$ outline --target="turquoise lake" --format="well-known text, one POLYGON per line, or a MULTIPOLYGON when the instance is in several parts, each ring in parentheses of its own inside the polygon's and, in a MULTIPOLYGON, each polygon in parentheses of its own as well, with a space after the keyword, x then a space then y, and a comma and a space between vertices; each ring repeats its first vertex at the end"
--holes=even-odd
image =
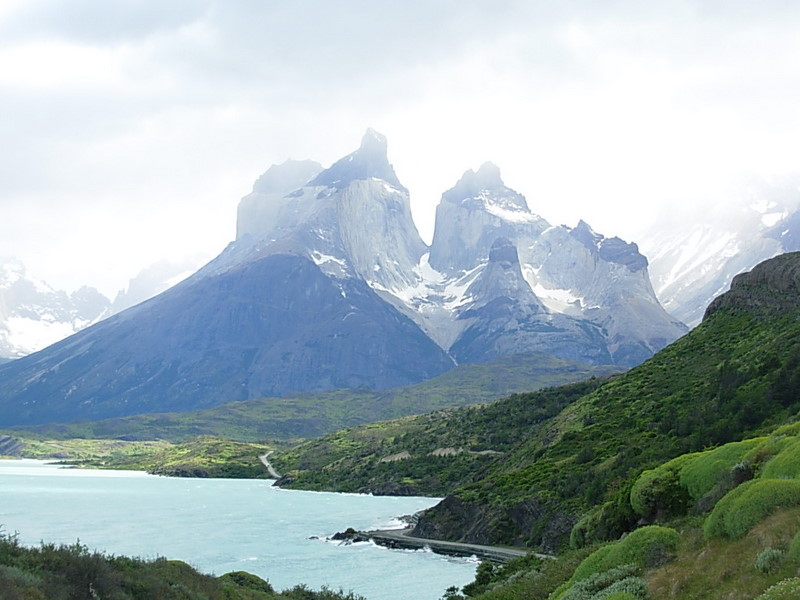
POLYGON ((303 583, 316 590, 324 586, 337 590, 352 591, 371 600, 438 600, 450 585, 462 586, 472 580, 477 564, 476 560, 450 558, 423 551, 392 551, 368 543, 343 545, 323 539, 347 528, 374 529, 400 525, 396 518, 434 505, 436 499, 415 497, 405 498, 291 491, 274 488, 269 480, 188 479, 159 477, 133 471, 106 471, 59 468, 36 461, 0 460, 0 525, 5 533, 17 533, 25 545, 38 545, 41 541, 70 544, 77 542, 107 553, 152 558, 161 556, 183 560, 205 573, 221 574, 242 569, 266 578, 277 590, 303 583))

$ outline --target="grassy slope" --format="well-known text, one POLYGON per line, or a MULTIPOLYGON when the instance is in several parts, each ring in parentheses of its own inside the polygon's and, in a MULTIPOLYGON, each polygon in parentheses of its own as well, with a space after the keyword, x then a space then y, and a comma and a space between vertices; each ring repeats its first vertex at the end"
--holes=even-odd
POLYGON ((275 446, 245 442, 237 442, 209 436, 201 436, 191 440, 175 444, 163 441, 92 440, 82 439, 56 440, 39 440, 23 439, 21 455, 30 458, 59 460, 72 465, 88 467, 142 470, 161 475, 232 478, 267 478, 268 472, 258 457, 273 449, 275 446))
POLYGON ((285 398, 270 398, 228 403, 211 409, 182 413, 150 414, 92 422, 48 425, 8 431, 13 435, 36 435, 52 439, 91 438, 163 439, 173 441, 185 441, 200 435, 213 435, 240 441, 255 441, 270 439, 312 438, 346 427, 452 407, 487 402, 512 393, 532 390, 581 380, 594 375, 604 375, 614 371, 616 367, 589 367, 540 353, 504 357, 487 364, 463 365, 427 382, 382 392, 367 390, 343 390, 285 398))

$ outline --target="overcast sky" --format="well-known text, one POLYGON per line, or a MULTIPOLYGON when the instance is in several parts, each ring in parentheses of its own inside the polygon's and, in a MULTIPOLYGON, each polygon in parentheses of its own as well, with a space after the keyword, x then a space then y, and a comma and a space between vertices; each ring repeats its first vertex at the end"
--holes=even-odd
POLYGON ((603 234, 628 239, 664 206, 697 206, 739 171, 778 173, 799 170, 800 121, 800 2, 789 0, 628 1, 322 0, 0 0, 0 256, 15 256, 27 265, 30 274, 66 290, 90 283, 111 296, 140 270, 161 258, 214 257, 235 235, 236 205, 262 171, 289 158, 314 159, 326 166, 355 149, 368 126, 388 136, 390 162, 410 192, 415 219, 424 238, 430 241, 435 207, 441 196, 465 171, 489 159, 500 167, 506 184, 525 195, 532 210, 555 224, 574 225, 581 217, 603 234))

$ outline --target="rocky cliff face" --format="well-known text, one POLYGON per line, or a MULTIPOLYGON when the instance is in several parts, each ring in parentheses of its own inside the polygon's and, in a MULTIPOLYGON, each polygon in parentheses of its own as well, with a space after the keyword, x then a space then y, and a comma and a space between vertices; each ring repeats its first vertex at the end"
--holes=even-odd
POLYGON ((720 309, 761 313, 778 314, 798 308, 800 304, 800 251, 780 255, 759 264, 750 271, 738 275, 734 277, 729 291, 715 299, 707 308, 704 319, 720 309))
POLYGON ((236 240, 214 260, 177 286, 42 352, 0 367, 0 423, 105 417, 146 411, 181 410, 210 406, 231 400, 344 387, 386 388, 425 380, 463 362, 482 362, 509 354, 536 351, 593 364, 634 365, 685 331, 658 306, 649 284, 646 261, 635 245, 599 235, 583 222, 575 228, 553 227, 529 210, 525 197, 503 185, 498 168, 487 163, 476 172, 470 171, 441 199, 432 247, 425 246, 411 218, 409 195, 388 160, 386 138, 369 129, 357 150, 326 169, 311 161, 291 161, 269 168, 239 205, 236 240))
MULTIPOLYGON (((517 294, 515 311, 531 302, 544 306, 551 316, 542 336, 557 331, 559 356, 593 362, 603 360, 626 366, 637 364, 685 332, 686 328, 662 309, 650 284, 646 259, 635 244, 597 234, 583 220, 574 228, 550 225, 546 220, 530 211, 524 197, 503 184, 497 167, 487 163, 476 172, 468 171, 454 187, 444 194, 437 210, 436 227, 428 263, 446 281, 455 281, 471 273, 473 277, 493 264, 486 259, 493 244, 501 238, 516 248, 522 279, 536 300, 525 300, 517 294)), ((466 332, 459 331, 442 339, 457 339, 466 332)), ((463 307, 476 317, 473 305, 465 303, 463 307)), ((459 326, 463 310, 450 327, 459 326)), ((469 360, 479 360, 479 355, 471 351, 469 360)))

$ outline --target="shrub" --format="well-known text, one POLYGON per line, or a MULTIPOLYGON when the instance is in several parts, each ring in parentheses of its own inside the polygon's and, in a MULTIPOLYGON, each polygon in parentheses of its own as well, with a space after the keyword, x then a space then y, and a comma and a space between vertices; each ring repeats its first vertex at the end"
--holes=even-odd
POLYGON ((635 600, 645 600, 648 598, 647 585, 644 579, 640 577, 630 577, 616 582, 601 592, 595 595, 591 600, 607 600, 614 597, 632 598, 635 600))
POLYGON ((788 558, 795 561, 800 561, 800 530, 795 535, 790 543, 787 554, 788 558))
POLYGON ((763 478, 771 478, 778 479, 782 478, 795 479, 800 479, 800 439, 798 439, 784 448, 775 456, 765 464, 761 476, 763 478))
POLYGON ((619 541, 600 548, 586 558, 578 567, 572 577, 571 582, 581 581, 594 574, 601 573, 622 565, 632 564, 644 567, 651 567, 664 563, 675 550, 680 540, 679 534, 673 529, 660 526, 651 525, 635 530, 619 541))
POLYGON ((634 483, 630 493, 630 505, 639 516, 651 519, 658 516, 676 516, 685 514, 690 501, 690 495, 680 481, 680 474, 685 465, 692 463, 699 454, 694 453, 680 456, 652 470, 644 471, 634 483))
POLYGON ((595 573, 573 585, 561 596, 561 600, 589 600, 595 597, 595 595, 607 589, 612 585, 620 581, 630 578, 639 573, 640 569, 638 566, 631 564, 619 566, 600 573, 595 573))
POLYGON ((774 585, 768 589, 762 594, 758 596, 755 600, 797 600, 800 596, 800 578, 791 578, 782 581, 774 585))
POLYGON ((744 483, 727 494, 718 502, 704 524, 704 534, 708 538, 725 536, 732 539, 738 539, 748 532, 751 528, 778 509, 791 507, 800 505, 800 480, 759 479, 744 483))
POLYGON ((779 567, 783 559, 784 555, 782 551, 774 548, 766 548, 757 555, 754 565, 757 571, 764 574, 771 573, 779 567))
POLYGON ((777 433, 784 428, 780 428, 771 434, 770 438, 760 445, 753 448, 744 455, 743 460, 757 467, 767 462, 795 440, 794 436, 788 436, 784 433, 777 433))
POLYGON ((611 500, 594 509, 577 523, 573 528, 570 534, 570 544, 572 548, 579 549, 597 542, 602 542, 619 539, 624 533, 635 528, 638 517, 630 505, 631 483, 627 483, 618 489, 611 500))
POLYGON ((715 449, 699 453, 680 470, 680 482, 686 488, 693 499, 698 500, 711 491, 730 470, 735 465, 740 462, 747 453, 765 442, 767 438, 757 438, 738 442, 729 443, 715 449))

